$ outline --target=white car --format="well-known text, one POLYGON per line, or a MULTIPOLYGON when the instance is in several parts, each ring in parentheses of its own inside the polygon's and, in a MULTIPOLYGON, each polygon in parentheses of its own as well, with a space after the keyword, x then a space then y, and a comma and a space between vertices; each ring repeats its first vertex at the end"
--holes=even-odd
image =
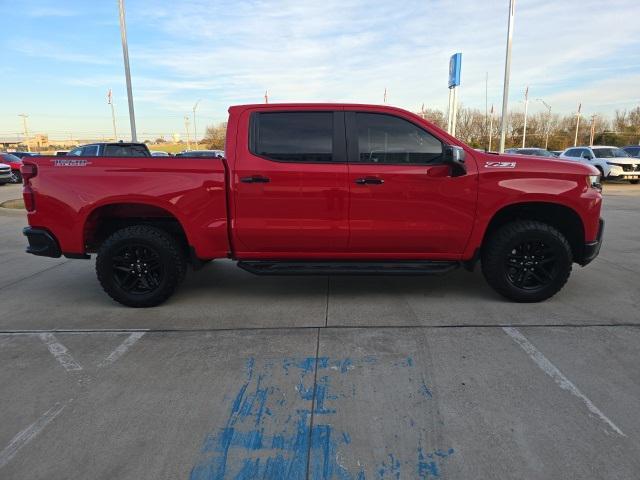
POLYGON ((168 152, 162 151, 150 150, 151 156, 159 156, 166 157, 170 156, 168 152))
POLYGON ((12 173, 10 165, 4 164, 5 163, 0 163, 0 185, 7 184, 5 183, 10 183, 12 180, 12 173))
POLYGON ((563 151, 559 158, 569 160, 578 161, 592 165, 597 168, 600 172, 602 179, 617 179, 628 180, 633 184, 639 183, 640 179, 640 159, 634 158, 622 149, 614 146, 593 146, 591 147, 572 147, 563 151))

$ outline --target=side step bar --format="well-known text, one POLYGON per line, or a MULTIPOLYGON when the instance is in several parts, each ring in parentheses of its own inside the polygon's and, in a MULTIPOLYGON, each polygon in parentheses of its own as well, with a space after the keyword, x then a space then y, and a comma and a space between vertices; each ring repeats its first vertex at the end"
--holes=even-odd
POLYGON ((370 262, 360 261, 266 261, 262 260, 258 261, 248 260, 250 261, 238 261, 237 266, 249 272, 258 275, 424 275, 445 274, 459 267, 460 262, 454 261, 385 261, 370 262))

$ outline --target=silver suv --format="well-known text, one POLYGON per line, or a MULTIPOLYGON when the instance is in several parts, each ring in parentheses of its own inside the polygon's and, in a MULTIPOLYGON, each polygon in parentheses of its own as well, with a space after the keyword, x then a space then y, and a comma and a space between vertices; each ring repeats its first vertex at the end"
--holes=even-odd
POLYGON ((574 147, 566 149, 560 156, 561 159, 578 161, 592 165, 599 170, 603 179, 619 179, 628 180, 633 184, 637 184, 640 180, 640 159, 634 158, 622 149, 614 146, 594 146, 590 147, 574 147))

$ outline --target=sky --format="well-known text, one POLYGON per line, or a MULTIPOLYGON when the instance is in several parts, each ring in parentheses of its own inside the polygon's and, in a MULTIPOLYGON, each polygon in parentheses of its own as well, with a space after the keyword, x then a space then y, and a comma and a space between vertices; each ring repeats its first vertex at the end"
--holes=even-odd
MULTIPOLYGON (((126 0, 127 27, 138 137, 147 138, 177 134, 186 137, 184 119, 200 99, 195 118, 199 138, 205 127, 225 120, 229 105, 263 102, 266 90, 272 103, 292 101, 382 103, 385 87, 389 104, 418 112, 422 106, 446 110, 448 63, 451 54, 462 51, 462 74, 458 97, 463 105, 485 110, 485 79, 488 74, 488 105, 501 110, 508 8, 508 0, 395 0, 236 0, 126 0)), ((111 113, 105 94, 112 88, 119 137, 130 138, 117 0, 0 0, 3 33, 0 37, 0 136, 15 135, 22 130, 21 112, 27 114, 30 133, 48 133, 51 138, 86 138, 112 134, 111 113)), ((544 110, 539 98, 551 105, 554 113, 573 113, 581 101, 583 114, 608 114, 640 105, 640 2, 636 0, 517 0, 514 30, 509 109, 522 112, 524 89, 529 85, 530 113, 544 110)))

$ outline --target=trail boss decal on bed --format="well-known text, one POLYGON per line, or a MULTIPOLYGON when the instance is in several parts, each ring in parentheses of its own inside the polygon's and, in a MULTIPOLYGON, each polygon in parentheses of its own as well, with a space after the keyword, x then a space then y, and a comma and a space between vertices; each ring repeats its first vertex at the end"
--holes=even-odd
POLYGON ((489 162, 485 162, 485 168, 515 168, 517 164, 516 162, 496 161, 487 161, 489 162))
POLYGON ((91 164, 89 161, 81 159, 56 159, 52 161, 55 167, 84 167, 91 164))

